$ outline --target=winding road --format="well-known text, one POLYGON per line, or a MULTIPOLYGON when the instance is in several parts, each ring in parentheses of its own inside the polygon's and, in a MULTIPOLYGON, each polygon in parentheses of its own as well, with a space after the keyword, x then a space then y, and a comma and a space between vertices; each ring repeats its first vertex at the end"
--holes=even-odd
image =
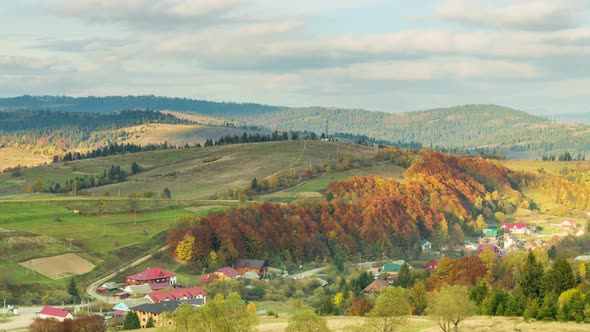
POLYGON ((128 269, 136 266, 146 261, 151 258, 155 254, 166 250, 170 247, 167 245, 151 253, 136 260, 128 265, 123 267, 112 273, 100 279, 89 285, 86 289, 86 293, 96 299, 105 303, 108 303, 108 298, 100 294, 95 291, 97 287, 109 280, 113 278, 118 274, 128 269))

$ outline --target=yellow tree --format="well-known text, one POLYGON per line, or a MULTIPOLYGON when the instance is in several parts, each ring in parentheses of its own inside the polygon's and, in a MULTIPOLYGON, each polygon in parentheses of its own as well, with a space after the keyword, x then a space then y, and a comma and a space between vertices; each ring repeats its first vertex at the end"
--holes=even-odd
POLYGON ((276 188, 279 182, 279 178, 277 174, 276 173, 272 175, 268 178, 269 187, 273 189, 276 188))
POLYGON ((195 241, 195 237, 189 234, 186 234, 183 240, 180 241, 177 246, 175 251, 178 258, 182 259, 183 260, 190 260, 193 258, 193 254, 195 241))

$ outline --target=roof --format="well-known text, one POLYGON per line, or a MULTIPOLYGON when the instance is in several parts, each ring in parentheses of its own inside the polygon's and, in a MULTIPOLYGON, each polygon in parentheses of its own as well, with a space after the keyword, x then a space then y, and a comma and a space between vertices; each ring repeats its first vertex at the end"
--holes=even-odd
POLYGON ((423 269, 430 270, 434 270, 437 266, 439 261, 437 260, 439 259, 433 259, 423 267, 425 268, 423 269))
POLYGON ((129 299, 123 300, 117 303, 112 309, 113 310, 118 310, 127 311, 132 307, 137 306, 143 304, 150 303, 152 302, 148 299, 144 298, 139 298, 135 299, 129 299))
POLYGON ((108 283, 104 283, 103 286, 108 288, 109 289, 118 289, 119 287, 117 283, 113 282, 106 282, 108 283))
POLYGON ((95 289, 98 291, 104 291, 109 289, 109 288, 105 286, 101 286, 95 289))
POLYGON ((177 275, 159 268, 150 268, 146 270, 126 277, 126 279, 130 279, 134 280, 145 281, 157 279, 174 277, 177 275))
POLYGON ((234 263, 234 268, 243 268, 247 266, 251 268, 261 269, 264 265, 268 266, 269 265, 267 261, 266 260, 250 259, 237 259, 234 263))
POLYGON ((572 226, 576 225, 576 222, 571 220, 566 220, 562 222, 561 225, 565 225, 572 226))
POLYGON ((260 277, 256 272, 252 271, 247 271, 249 272, 245 272, 241 277, 241 278, 255 280, 260 279, 260 277))
POLYGON ((387 281, 379 279, 377 279, 367 286, 363 291, 363 292, 368 293, 379 292, 386 287, 390 286, 389 285, 389 283, 387 281))
POLYGON ((158 314, 165 312, 173 312, 180 306, 182 302, 178 301, 163 301, 158 303, 151 303, 143 304, 130 308, 130 310, 136 311, 153 313, 158 314))
POLYGON ((226 277, 230 278, 235 277, 240 275, 234 268, 230 267, 224 267, 217 270, 216 269, 216 273, 221 273, 225 275, 226 277))
POLYGON ((143 284, 141 285, 130 285, 125 288, 125 292, 132 294, 147 294, 152 292, 152 289, 149 284, 143 284))
POLYGON ((526 228, 526 225, 522 224, 523 223, 518 223, 502 222, 501 224, 501 228, 504 227, 506 227, 510 229, 519 229, 526 228))
POLYGON ((499 252, 499 248, 495 245, 490 245, 482 244, 477 247, 477 251, 480 252, 481 252, 487 248, 491 248, 495 253, 499 252))
POLYGON ((426 240, 428 239, 424 239, 419 242, 423 245, 427 245, 431 244, 430 241, 426 240))
POLYGON ((46 306, 38 313, 49 316, 65 318, 69 315, 71 315, 71 313, 62 309, 49 306, 46 306))
POLYGON ((400 272, 401 268, 403 265, 404 264, 392 263, 385 263, 383 267, 383 272, 400 272))
POLYGON ((167 291, 160 291, 151 293, 147 295, 152 301, 152 302, 157 303, 162 301, 173 300, 177 300, 185 298, 193 298, 199 295, 206 297, 207 295, 203 288, 199 287, 194 287, 190 288, 177 288, 173 290, 167 291))
POLYGON ((187 300, 177 300, 165 301, 157 303, 151 303, 143 304, 130 308, 130 310, 137 311, 153 313, 158 314, 165 312, 174 312, 181 304, 186 303, 193 306, 200 306, 204 305, 204 299, 189 299, 187 300))

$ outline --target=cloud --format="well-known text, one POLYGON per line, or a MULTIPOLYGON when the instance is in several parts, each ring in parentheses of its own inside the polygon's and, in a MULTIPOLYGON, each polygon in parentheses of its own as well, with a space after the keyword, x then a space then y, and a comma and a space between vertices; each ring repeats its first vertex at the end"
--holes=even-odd
POLYGON ((116 22, 145 28, 154 27, 160 28, 164 25, 171 28, 181 24, 197 25, 219 24, 232 20, 231 13, 234 9, 243 5, 248 1, 242 0, 123 0, 63 0, 52 8, 59 15, 78 18, 93 22, 116 22))
POLYGON ((58 63, 56 59, 51 57, 47 58, 37 58, 21 56, 6 56, 0 55, 0 68, 4 71, 36 71, 47 70, 53 67, 58 63))
POLYGON ((422 61, 396 61, 361 63, 339 68, 331 68, 314 72, 317 76, 326 74, 357 79, 370 80, 419 80, 462 79, 530 79, 539 77, 543 74, 528 63, 493 60, 461 59, 442 59, 426 59, 422 61))
POLYGON ((510 29, 534 31, 552 31, 573 28, 578 24, 578 2, 563 0, 517 1, 504 6, 491 6, 479 0, 448 0, 438 7, 435 15, 439 19, 464 25, 506 29, 510 29))

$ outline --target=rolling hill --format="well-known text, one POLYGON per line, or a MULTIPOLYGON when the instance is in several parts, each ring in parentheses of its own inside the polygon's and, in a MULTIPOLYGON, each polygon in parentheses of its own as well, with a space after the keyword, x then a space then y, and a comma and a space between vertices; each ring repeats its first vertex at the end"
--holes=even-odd
MULTIPOLYGON (((23 96, 21 97, 0 99, 0 110, 31 109, 47 109, 76 112, 112 112, 124 109, 141 109, 172 110, 187 113, 197 113, 196 118, 212 123, 226 121, 244 126, 264 127, 274 130, 294 130, 324 133, 328 123, 328 132, 342 138, 344 134, 363 135, 375 140, 399 144, 418 143, 423 146, 443 148, 499 150, 512 157, 539 159, 543 154, 557 154, 565 152, 585 154, 590 148, 590 129, 587 125, 553 121, 521 111, 495 105, 467 105, 404 113, 377 112, 358 109, 329 108, 321 107, 293 108, 246 103, 229 103, 187 99, 148 96, 106 97, 85 97, 81 98, 45 96, 39 97, 23 96)), ((193 116, 179 113, 170 113, 186 120, 195 121, 193 116)))

